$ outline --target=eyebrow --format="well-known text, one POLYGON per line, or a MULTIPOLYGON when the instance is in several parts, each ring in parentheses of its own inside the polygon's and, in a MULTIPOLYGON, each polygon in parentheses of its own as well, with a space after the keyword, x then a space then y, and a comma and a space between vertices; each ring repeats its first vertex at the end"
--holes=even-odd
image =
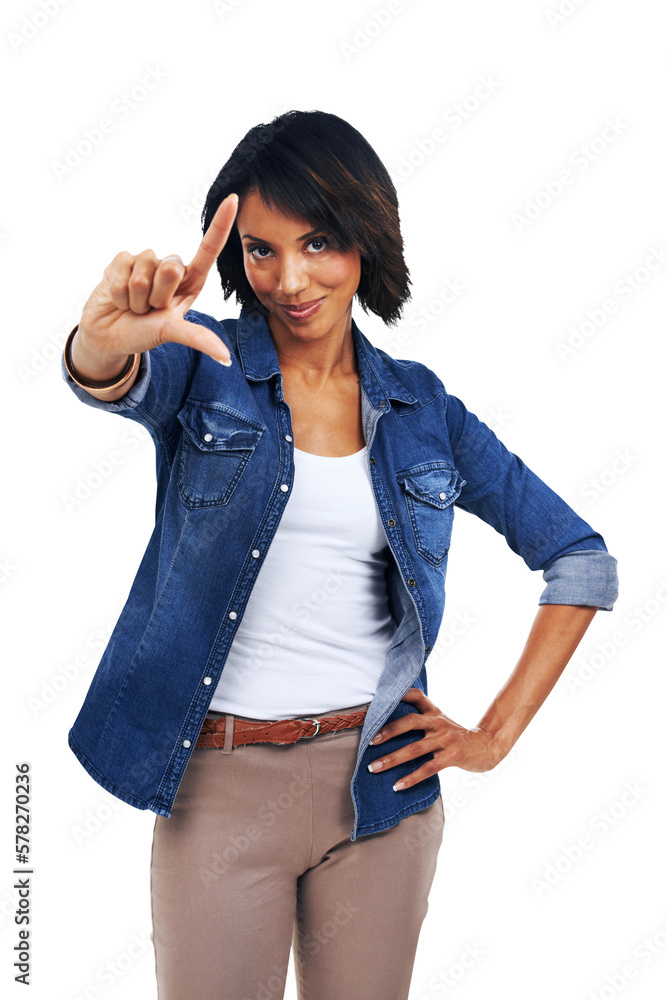
MULTIPOLYGON (((297 237, 297 241, 302 241, 308 238, 313 236, 318 233, 324 231, 320 228, 315 228, 299 237, 297 237)), ((260 239, 260 238, 252 236, 251 234, 243 234, 240 239, 251 239, 264 244, 270 245, 270 241, 260 239)))

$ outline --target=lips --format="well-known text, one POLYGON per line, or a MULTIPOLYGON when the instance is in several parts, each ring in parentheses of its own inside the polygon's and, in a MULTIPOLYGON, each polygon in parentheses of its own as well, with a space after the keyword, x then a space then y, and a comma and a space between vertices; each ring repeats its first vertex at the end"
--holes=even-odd
POLYGON ((289 306, 281 303, 277 303, 289 317, 293 319, 304 319, 309 317, 315 313, 324 300, 324 296, 322 298, 297 305, 299 306, 289 306))

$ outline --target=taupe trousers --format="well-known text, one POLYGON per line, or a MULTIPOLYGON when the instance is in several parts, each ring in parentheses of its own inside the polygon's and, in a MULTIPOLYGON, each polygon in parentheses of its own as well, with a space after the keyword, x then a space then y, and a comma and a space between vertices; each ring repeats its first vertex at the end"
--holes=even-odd
MULTIPOLYGON (((292 946, 300 1000, 407 1000, 421 925, 425 917, 444 827, 442 798, 384 831, 349 841, 355 814, 350 792, 361 730, 360 726, 283 745, 263 743, 193 750, 169 818, 156 816, 151 862, 153 937, 159 1000, 282 1000, 292 946)), ((359 710, 362 705, 321 713, 318 717, 359 710)))

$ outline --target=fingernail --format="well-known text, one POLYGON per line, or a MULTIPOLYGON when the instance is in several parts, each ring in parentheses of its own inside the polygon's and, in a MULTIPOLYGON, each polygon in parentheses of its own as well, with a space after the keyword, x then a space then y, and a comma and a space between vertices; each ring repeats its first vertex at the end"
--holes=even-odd
POLYGON ((224 366, 228 367, 232 365, 232 361, 230 357, 230 360, 226 361, 222 359, 217 359, 220 364, 224 366))
POLYGON ((375 744, 381 741, 382 737, 382 733, 378 733, 370 740, 371 744, 375 744))
POLYGON ((396 791, 403 788, 404 786, 404 782, 400 781, 393 785, 393 790, 396 791))
POLYGON ((379 770, 382 766, 381 762, 375 761, 377 762, 373 762, 368 765, 368 769, 371 773, 375 770, 379 770))

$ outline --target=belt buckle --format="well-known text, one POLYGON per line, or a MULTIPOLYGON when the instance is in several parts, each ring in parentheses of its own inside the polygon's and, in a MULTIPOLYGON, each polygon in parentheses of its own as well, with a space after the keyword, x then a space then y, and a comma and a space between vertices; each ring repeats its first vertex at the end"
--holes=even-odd
POLYGON ((317 728, 315 732, 309 736, 305 735, 300 736, 299 739, 312 738, 318 734, 320 729, 320 723, 319 719, 307 717, 309 718, 304 718, 299 721, 311 721, 317 724, 317 728))

